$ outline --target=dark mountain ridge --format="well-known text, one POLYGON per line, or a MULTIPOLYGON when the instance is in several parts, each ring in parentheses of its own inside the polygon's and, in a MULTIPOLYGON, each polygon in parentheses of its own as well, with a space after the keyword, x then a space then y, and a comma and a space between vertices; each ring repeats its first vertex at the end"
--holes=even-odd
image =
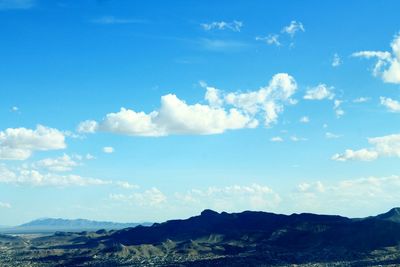
POLYGON ((10 238, 3 236, 0 240, 0 245, 17 247, 16 254, 12 253, 5 255, 13 260, 19 257, 30 262, 40 263, 40 266, 141 266, 145 265, 162 266, 288 266, 294 264, 301 266, 378 266, 383 265, 400 266, 400 237, 399 208, 394 208, 386 213, 361 219, 353 219, 335 215, 321 215, 306 213, 287 215, 253 211, 246 211, 239 213, 216 212, 211 210, 204 210, 200 215, 180 220, 170 220, 163 223, 156 223, 150 226, 139 226, 116 230, 106 230, 75 232, 58 232, 50 236, 43 236, 27 240, 23 238, 10 238))

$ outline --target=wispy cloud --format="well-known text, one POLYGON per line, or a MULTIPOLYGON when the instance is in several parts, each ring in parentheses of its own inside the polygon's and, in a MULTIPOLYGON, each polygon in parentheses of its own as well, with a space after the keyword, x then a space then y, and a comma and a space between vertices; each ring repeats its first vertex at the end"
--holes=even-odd
POLYGON ((139 24, 148 22, 146 20, 134 19, 122 18, 118 18, 114 16, 104 16, 91 20, 92 23, 99 24, 107 25, 118 24, 139 24))
POLYGON ((265 43, 269 45, 273 45, 279 47, 284 45, 285 41, 285 35, 286 37, 286 42, 289 42, 289 47, 293 47, 294 46, 293 39, 295 36, 297 32, 305 32, 305 29, 302 23, 297 21, 293 20, 290 24, 282 28, 279 34, 272 33, 265 36, 258 36, 254 39, 257 41, 260 41, 265 43), (282 37, 283 41, 280 41, 282 37), (287 35, 288 37, 289 35, 289 41, 288 39, 287 35))
POLYGON ((371 99, 368 97, 359 97, 355 99, 351 102, 356 103, 364 103, 369 101, 371 99))
POLYGON ((279 35, 277 34, 270 34, 266 37, 258 36, 254 39, 257 41, 262 41, 268 44, 269 45, 281 46, 281 44, 279 40, 279 35))
POLYGON ((302 23, 297 21, 293 20, 289 25, 284 27, 281 31, 283 33, 285 33, 289 35, 293 38, 297 32, 305 32, 305 29, 302 23))
POLYGON ((217 21, 209 23, 203 23, 199 25, 206 31, 217 30, 230 30, 236 32, 240 32, 243 25, 243 22, 234 20, 235 21, 229 22, 221 21, 217 21))
POLYGON ((342 64, 342 60, 338 54, 336 53, 335 53, 332 60, 332 67, 337 67, 341 65, 342 64))
POLYGON ((7 208, 7 209, 11 208, 11 204, 5 202, 1 202, 0 200, 0 208, 7 208))
POLYGON ((230 40, 214 39, 202 38, 200 39, 199 39, 198 43, 203 49, 218 52, 231 52, 240 51, 248 47, 249 46, 247 43, 235 40, 230 40))

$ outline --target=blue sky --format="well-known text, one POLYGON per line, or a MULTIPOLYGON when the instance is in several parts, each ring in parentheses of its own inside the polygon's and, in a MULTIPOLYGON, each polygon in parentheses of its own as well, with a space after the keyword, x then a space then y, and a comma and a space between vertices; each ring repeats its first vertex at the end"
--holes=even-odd
POLYGON ((302 212, 335 213, 354 217, 378 213, 400 204, 400 171, 398 162, 400 155, 400 44, 397 1, 350 1, 340 4, 335 1, 216 1, 93 1, 0 0, 0 78, 0 225, 10 225, 41 217, 56 217, 122 221, 154 221, 191 216, 206 208, 222 211, 263 210, 283 213, 302 212))

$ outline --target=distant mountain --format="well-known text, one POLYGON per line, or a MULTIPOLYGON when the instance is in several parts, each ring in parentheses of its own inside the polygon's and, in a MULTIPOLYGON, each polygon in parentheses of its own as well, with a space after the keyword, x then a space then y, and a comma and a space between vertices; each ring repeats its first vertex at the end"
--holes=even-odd
POLYGON ((94 231, 102 229, 109 230, 116 230, 125 228, 134 227, 141 225, 148 226, 153 223, 119 223, 103 221, 97 221, 82 219, 74 219, 48 218, 42 218, 44 219, 39 219, 14 227, 10 228, 6 228, 0 229, 0 232, 28 233, 45 232, 68 231, 94 231))

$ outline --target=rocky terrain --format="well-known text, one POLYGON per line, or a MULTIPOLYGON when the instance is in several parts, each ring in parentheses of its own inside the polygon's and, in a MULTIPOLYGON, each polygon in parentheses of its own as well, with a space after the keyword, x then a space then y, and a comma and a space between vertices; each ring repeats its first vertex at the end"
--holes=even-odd
POLYGON ((262 212, 222 213, 206 210, 199 215, 185 220, 173 220, 150 226, 140 226, 117 230, 106 230, 75 232, 58 232, 52 235, 22 235, 18 236, 0 235, 0 266, 245 266, 400 266, 400 209, 396 208, 384 214, 360 219, 354 219, 338 216, 307 214, 284 215, 262 212))

